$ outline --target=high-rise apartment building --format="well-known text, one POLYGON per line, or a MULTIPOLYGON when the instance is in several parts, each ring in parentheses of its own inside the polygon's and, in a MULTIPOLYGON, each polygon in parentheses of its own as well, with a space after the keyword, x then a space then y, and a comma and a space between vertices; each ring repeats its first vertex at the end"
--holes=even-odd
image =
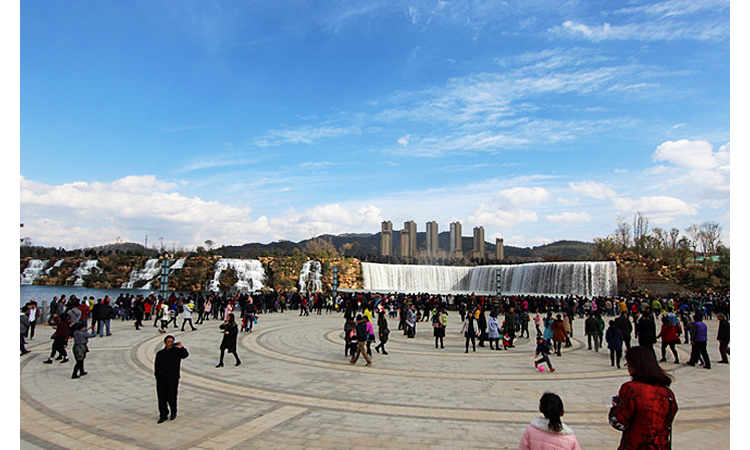
POLYGON ((437 255, 438 251, 438 226, 437 222, 433 221, 431 222, 427 222, 426 227, 426 251, 428 256, 433 257, 437 255))
POLYGON ((460 222, 454 222, 450 224, 450 245, 449 250, 450 256, 462 255, 462 234, 461 226, 460 222))
POLYGON ((473 248, 474 256, 478 258, 485 258, 485 251, 484 228, 480 226, 473 229, 473 248))
MULTIPOLYGON (((418 256, 417 251, 417 224, 413 221, 409 221, 404 223, 404 229, 408 236, 407 254, 402 256, 416 257, 418 256)), ((403 241, 402 243, 402 249, 403 247, 403 241)), ((403 240, 403 233, 402 238, 403 240)))
POLYGON ((496 240, 495 259, 499 260, 503 260, 504 258, 504 242, 503 238, 496 238, 496 240))
POLYGON ((392 225, 391 221, 384 221, 381 225, 381 256, 393 256, 393 232, 392 225))

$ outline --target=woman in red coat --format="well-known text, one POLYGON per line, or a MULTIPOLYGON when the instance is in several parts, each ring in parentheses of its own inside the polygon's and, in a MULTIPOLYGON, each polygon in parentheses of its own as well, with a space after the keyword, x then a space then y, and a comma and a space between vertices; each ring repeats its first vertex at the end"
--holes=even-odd
POLYGON ((678 410, 678 406, 673 392, 669 389, 672 379, 659 365, 651 348, 637 346, 631 348, 626 354, 627 367, 633 381, 622 384, 617 397, 613 398, 613 405, 609 415, 610 425, 623 432, 618 450, 647 448, 657 450, 671 450, 672 422, 678 410))
POLYGON ((561 356, 561 350, 562 346, 566 341, 567 337, 567 333, 565 329, 564 321, 562 319, 560 314, 556 314, 556 319, 552 322, 551 327, 553 331, 553 338, 555 354, 558 356, 561 356))
POLYGON ((679 365, 679 357, 675 346, 681 342, 679 334, 681 334, 681 329, 679 323, 675 326, 666 315, 662 319, 662 325, 660 333, 657 337, 662 339, 661 354, 661 358, 660 362, 666 362, 666 350, 668 346, 670 348, 675 360, 674 363, 679 365))

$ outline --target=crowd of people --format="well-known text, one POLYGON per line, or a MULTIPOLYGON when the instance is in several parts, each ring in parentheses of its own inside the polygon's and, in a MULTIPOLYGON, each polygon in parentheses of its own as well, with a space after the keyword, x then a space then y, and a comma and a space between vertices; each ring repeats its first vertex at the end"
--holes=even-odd
MULTIPOLYGON (((414 339, 422 325, 431 328, 436 350, 444 349, 449 315, 457 314, 461 324, 456 330, 464 339, 464 352, 488 345, 490 351, 513 350, 516 338, 530 338, 529 326, 533 321, 535 332, 534 367, 555 372, 550 355, 561 357, 565 348, 571 347, 575 320, 585 318, 583 327, 589 349, 598 352, 606 342, 611 366, 620 369, 623 353, 632 381, 622 386, 610 412, 610 424, 623 432, 620 448, 635 448, 642 443, 653 444, 657 448, 670 448, 671 425, 678 406, 669 386, 672 379, 658 364, 666 361, 669 349, 676 365, 680 363, 675 345, 691 343, 691 355, 686 364, 711 369, 711 362, 707 350, 708 328, 703 320, 715 314, 719 321, 717 335, 722 363, 729 363, 729 295, 677 296, 650 299, 555 297, 526 295, 503 296, 353 293, 208 293, 194 292, 189 294, 173 293, 166 299, 152 293, 148 295, 121 294, 117 299, 86 297, 80 300, 74 296, 56 298, 50 303, 47 323, 55 329, 50 355, 43 363, 68 362, 67 343, 72 338, 75 364, 71 379, 86 375, 84 364, 89 338, 111 336, 110 320, 133 321, 135 330, 143 329, 145 320, 166 335, 170 327, 193 330, 211 320, 221 321, 222 336, 218 367, 223 367, 225 351, 234 355, 236 367, 241 364, 237 349, 238 333, 251 332, 260 315, 298 310, 300 315, 341 313, 344 319, 344 355, 353 366, 362 357, 368 367, 372 365, 372 344, 378 341, 374 351, 388 356, 386 345, 391 337, 390 318, 407 339, 414 339), (660 360, 655 347, 660 338, 660 360), (635 413, 643 410, 643 401, 650 413, 635 413)), ((571 429, 560 422, 564 412, 561 398, 554 393, 545 393, 538 408, 544 417, 534 420, 524 434, 519 448, 539 448, 534 442, 556 442, 559 448, 580 448, 571 429)), ((179 361, 187 357, 187 350, 169 334, 161 357, 157 357, 155 372, 159 402, 159 423, 176 416, 176 393, 179 375, 179 361)), ((37 323, 44 320, 36 302, 32 300, 21 309, 21 355, 27 354, 26 341, 33 339, 37 323)))

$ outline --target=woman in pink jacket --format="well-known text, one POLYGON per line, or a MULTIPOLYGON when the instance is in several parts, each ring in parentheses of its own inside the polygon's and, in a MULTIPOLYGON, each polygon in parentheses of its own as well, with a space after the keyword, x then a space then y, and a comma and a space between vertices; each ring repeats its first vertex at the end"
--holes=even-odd
POLYGON ((559 450, 581 450, 581 449, 573 430, 561 422, 561 418, 564 414, 563 402, 559 396, 553 393, 547 392, 540 399, 539 411, 545 416, 534 419, 524 433, 519 446, 519 450, 546 450, 550 449, 559 450))

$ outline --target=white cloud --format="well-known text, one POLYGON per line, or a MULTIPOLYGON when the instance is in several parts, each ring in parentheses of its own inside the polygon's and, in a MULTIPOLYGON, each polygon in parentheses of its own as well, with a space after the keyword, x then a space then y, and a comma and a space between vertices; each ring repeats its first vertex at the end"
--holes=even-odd
POLYGON ((677 216, 689 216, 699 214, 696 205, 689 204, 682 200, 674 197, 666 196, 650 196, 637 199, 617 198, 613 198, 613 204, 618 211, 628 216, 632 215, 638 211, 642 212, 656 224, 663 224, 672 222, 677 216))
POLYGON ((546 215, 546 221, 554 223, 570 223, 589 222, 593 219, 588 213, 584 212, 577 213, 573 212, 564 212, 560 214, 550 215, 546 215))
POLYGON ((616 196, 616 192, 604 184, 591 181, 585 181, 581 182, 569 182, 570 190, 576 193, 601 200, 608 198, 612 198, 616 196))
POLYGON ((254 145, 261 147, 271 147, 286 144, 312 144, 319 140, 326 139, 330 139, 355 134, 362 134, 361 129, 355 125, 343 127, 341 126, 321 125, 319 126, 309 126, 293 127, 271 130, 254 141, 254 145))
POLYGON ((399 139, 397 142, 404 147, 408 146, 410 137, 411 137, 408 133, 407 135, 399 139))
POLYGON ((537 222, 538 218, 536 212, 528 210, 520 209, 509 211, 503 210, 491 205, 480 204, 468 218, 469 222, 487 227, 494 227, 502 229, 507 229, 524 222, 537 222))
POLYGON ((497 193, 493 200, 498 203, 501 209, 516 210, 526 207, 539 205, 549 199, 549 193, 546 189, 539 187, 527 188, 529 187, 516 187, 504 190, 497 193))
POLYGON ((722 146, 718 152, 713 152, 713 147, 708 141, 691 141, 683 139, 678 141, 667 141, 658 146, 652 157, 654 161, 666 161, 670 162, 676 166, 691 169, 712 169, 729 163, 729 144, 722 146))

